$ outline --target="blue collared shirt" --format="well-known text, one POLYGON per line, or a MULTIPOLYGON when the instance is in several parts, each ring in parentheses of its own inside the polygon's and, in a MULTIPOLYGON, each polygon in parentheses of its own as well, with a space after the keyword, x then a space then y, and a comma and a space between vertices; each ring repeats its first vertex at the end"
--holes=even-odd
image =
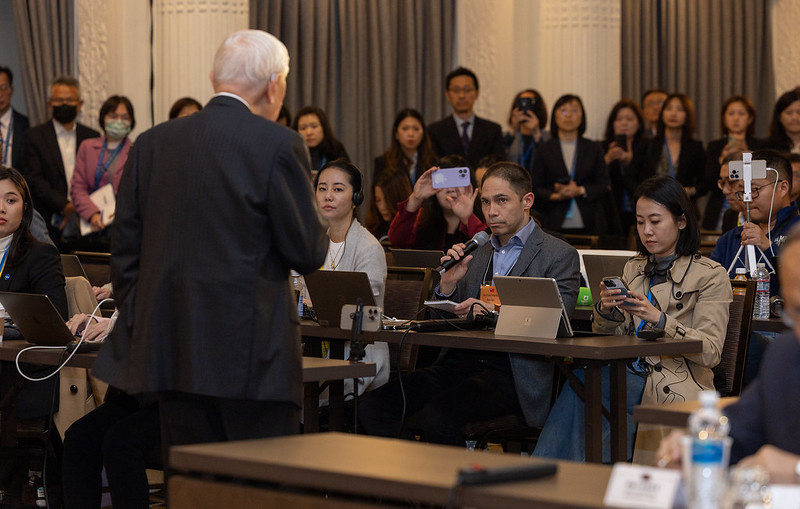
POLYGON ((492 278, 497 275, 505 276, 510 272, 517 260, 525 244, 532 233, 536 225, 532 218, 529 218, 529 222, 512 237, 505 246, 501 246, 499 238, 493 234, 490 238, 490 242, 494 250, 492 267, 493 271, 492 278))

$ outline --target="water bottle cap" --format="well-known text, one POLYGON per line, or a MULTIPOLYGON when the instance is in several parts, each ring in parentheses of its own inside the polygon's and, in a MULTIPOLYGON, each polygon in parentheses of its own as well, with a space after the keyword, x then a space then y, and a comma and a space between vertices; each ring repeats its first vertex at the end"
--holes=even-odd
POLYGON ((765 267, 765 263, 761 262, 756 264, 758 268, 763 268, 765 267))
POLYGON ((699 396, 699 399, 702 406, 714 406, 718 400, 720 395, 715 391, 706 390, 701 392, 699 396))

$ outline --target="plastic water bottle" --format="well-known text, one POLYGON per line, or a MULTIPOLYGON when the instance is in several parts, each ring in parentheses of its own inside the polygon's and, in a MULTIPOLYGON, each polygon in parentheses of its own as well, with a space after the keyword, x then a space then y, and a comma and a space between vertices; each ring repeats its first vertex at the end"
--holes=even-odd
POLYGON ((727 437, 729 430, 728 420, 717 407, 719 396, 715 391, 703 391, 700 395, 701 407, 689 416, 689 426, 691 437, 690 466, 688 484, 690 509, 714 509, 719 508, 725 494, 727 485, 727 466, 729 455, 730 441, 727 437))
POLYGON ((302 319, 303 317, 303 293, 304 287, 303 280, 299 273, 295 271, 291 271, 291 280, 293 289, 295 290, 295 294, 297 302, 298 317, 302 319))
POLYGON ((756 291, 753 315, 753 319, 765 320, 769 318, 770 312, 770 274, 766 269, 764 263, 758 263, 753 278, 756 282, 756 291))

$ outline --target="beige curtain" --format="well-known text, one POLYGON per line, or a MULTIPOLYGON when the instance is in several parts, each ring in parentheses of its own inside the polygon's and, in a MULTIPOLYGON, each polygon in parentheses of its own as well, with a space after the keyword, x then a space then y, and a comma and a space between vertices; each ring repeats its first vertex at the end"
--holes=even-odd
POLYGON ((420 110, 428 123, 444 117, 448 112, 443 92, 445 75, 452 69, 455 14, 454 0, 406 0, 384 1, 342 0, 251 0, 251 26, 273 33, 286 44, 292 59, 285 104, 292 114, 305 105, 314 104, 326 111, 339 139, 343 142, 350 156, 369 181, 372 174, 373 158, 388 148, 394 116, 401 108, 410 107, 420 110))
POLYGON ((686 93, 694 101, 697 112, 697 137, 707 142, 721 136, 719 121, 721 105, 727 97, 737 94, 747 95, 753 102, 757 112, 757 134, 765 135, 775 99, 769 16, 769 0, 622 0, 622 96, 638 99, 645 90, 658 87, 670 91, 686 93))
POLYGON ((22 71, 22 81, 30 125, 34 126, 47 120, 48 116, 45 102, 49 94, 49 86, 53 79, 62 75, 73 75, 75 71, 75 51, 74 0, 13 0, 14 21, 18 42, 20 64, 22 71))

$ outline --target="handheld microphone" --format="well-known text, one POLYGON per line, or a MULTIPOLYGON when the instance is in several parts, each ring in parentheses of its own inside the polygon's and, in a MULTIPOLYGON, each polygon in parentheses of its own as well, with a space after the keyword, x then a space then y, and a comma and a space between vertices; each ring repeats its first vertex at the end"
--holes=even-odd
MULTIPOLYGON (((462 259, 478 248, 486 244, 489 239, 489 234, 485 231, 477 232, 474 237, 466 243, 463 251, 463 255, 462 259)), ((456 260, 452 258, 443 263, 434 270, 441 275, 452 267, 460 262, 460 260, 456 260)))

